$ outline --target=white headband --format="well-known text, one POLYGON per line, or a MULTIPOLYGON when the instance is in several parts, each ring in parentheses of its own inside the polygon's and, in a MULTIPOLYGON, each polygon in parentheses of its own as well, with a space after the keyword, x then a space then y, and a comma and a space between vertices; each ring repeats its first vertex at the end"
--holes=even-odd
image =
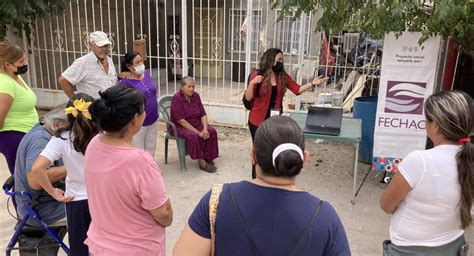
POLYGON ((292 143, 283 143, 278 146, 273 150, 272 157, 273 166, 275 166, 275 160, 279 155, 281 153, 284 151, 288 150, 292 150, 297 152, 300 156, 303 161, 304 159, 303 152, 301 148, 298 146, 292 143))

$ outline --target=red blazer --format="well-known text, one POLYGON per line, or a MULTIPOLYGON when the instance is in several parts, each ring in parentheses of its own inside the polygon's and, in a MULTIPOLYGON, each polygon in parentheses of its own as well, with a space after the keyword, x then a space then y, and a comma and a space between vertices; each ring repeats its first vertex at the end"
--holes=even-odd
MULTIPOLYGON (((266 96, 263 92, 264 86, 263 81, 259 89, 259 93, 258 97, 254 98, 252 108, 250 112, 249 118, 249 122, 257 127, 265 121, 265 117, 267 113, 270 104, 271 92, 271 88, 267 91, 266 96)), ((299 90, 300 86, 285 72, 286 79, 287 83, 287 88, 291 91, 296 95, 300 95, 299 90)), ((277 77, 276 82, 277 89, 276 104, 276 109, 282 109, 281 103, 284 96, 279 77, 277 77)), ((251 77, 249 81, 251 81, 256 75, 257 77, 257 72, 254 72, 251 77)), ((255 85, 253 94, 256 95, 256 87, 255 85)), ((265 82, 266 77, 264 77, 265 82)))

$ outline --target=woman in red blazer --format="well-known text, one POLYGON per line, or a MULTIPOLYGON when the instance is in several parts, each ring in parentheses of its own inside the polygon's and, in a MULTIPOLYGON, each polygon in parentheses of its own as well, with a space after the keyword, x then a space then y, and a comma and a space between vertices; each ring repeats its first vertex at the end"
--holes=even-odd
MULTIPOLYGON (((314 78, 311 82, 303 85, 297 84, 284 70, 283 58, 284 56, 282 50, 275 48, 269 48, 261 57, 259 65, 259 69, 252 74, 249 80, 249 84, 245 92, 245 98, 250 101, 253 101, 248 123, 253 142, 256 131, 259 125, 263 123, 268 118, 275 115, 279 115, 283 113, 282 100, 288 88, 296 95, 298 95, 323 82, 322 76, 314 78)), ((252 178, 255 178, 255 168, 253 165, 252 172, 252 178)))

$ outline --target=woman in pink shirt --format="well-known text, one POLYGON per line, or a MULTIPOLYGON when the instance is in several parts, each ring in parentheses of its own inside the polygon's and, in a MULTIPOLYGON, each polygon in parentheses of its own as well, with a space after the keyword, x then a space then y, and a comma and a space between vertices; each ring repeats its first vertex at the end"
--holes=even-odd
POLYGON ((132 141, 133 136, 139 132, 145 118, 143 94, 133 88, 120 86, 114 86, 100 93, 101 98, 94 101, 90 107, 90 112, 103 132, 95 137, 89 144, 85 157, 85 177, 92 220, 86 242, 92 255, 96 256, 105 255, 165 255, 165 227, 170 226, 172 222, 173 214, 170 201, 167 195, 159 167, 149 153, 143 149, 136 148, 132 141))

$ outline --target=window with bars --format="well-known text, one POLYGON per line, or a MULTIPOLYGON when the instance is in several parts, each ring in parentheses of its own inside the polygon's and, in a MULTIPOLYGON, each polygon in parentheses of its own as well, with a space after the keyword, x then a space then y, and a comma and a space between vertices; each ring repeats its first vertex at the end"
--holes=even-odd
MULTIPOLYGON (((294 20, 293 19, 295 11, 290 12, 284 16, 283 20, 277 21, 278 17, 280 14, 281 10, 277 10, 275 20, 276 31, 278 31, 275 36, 276 38, 276 46, 286 53, 297 54, 300 48, 301 24, 301 18, 294 20)), ((309 52, 309 39, 311 19, 311 15, 307 14, 305 18, 305 29, 303 35, 303 53, 306 54, 309 52)))
POLYGON ((250 36, 251 40, 251 51, 254 52, 258 51, 259 34, 262 24, 262 10, 260 9, 253 10, 253 17, 252 15, 253 22, 253 26, 247 26, 247 36, 243 37, 241 34, 241 29, 244 23, 247 16, 247 11, 240 9, 230 9, 229 11, 231 31, 231 41, 230 52, 241 52, 245 51, 245 38, 250 36))

